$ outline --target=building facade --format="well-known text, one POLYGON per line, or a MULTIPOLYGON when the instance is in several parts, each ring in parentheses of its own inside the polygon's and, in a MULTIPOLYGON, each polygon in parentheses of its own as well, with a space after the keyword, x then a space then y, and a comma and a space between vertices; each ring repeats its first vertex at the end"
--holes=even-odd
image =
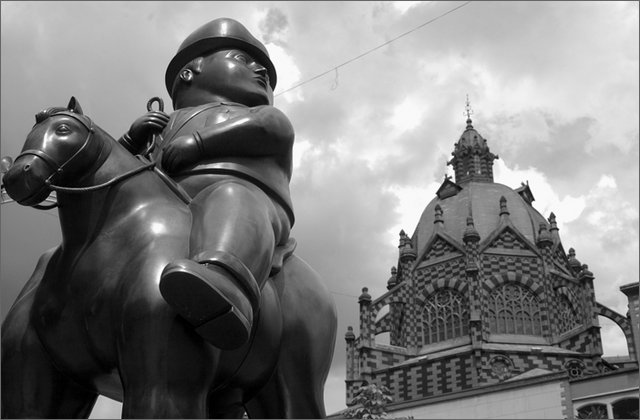
POLYGON ((385 294, 373 300, 366 287, 359 298, 360 312, 358 337, 350 326, 345 336, 347 347, 347 405, 363 383, 376 383, 390 388, 394 402, 389 408, 393 415, 442 418, 567 418, 583 415, 604 400, 605 412, 611 416, 615 403, 628 400, 631 408, 638 406, 638 361, 640 308, 637 283, 620 288, 629 298, 629 315, 622 315, 597 302, 594 293, 594 275, 577 257, 575 250, 562 244, 555 216, 544 217, 531 205, 535 198, 528 183, 514 189, 493 181, 493 163, 496 157, 468 117, 465 130, 455 144, 449 165, 454 168, 454 180, 446 176, 434 198, 426 207, 412 236, 400 231, 398 263, 392 270, 385 294), (600 315, 612 319, 624 331, 630 356, 612 363, 602 358, 602 346, 598 321, 600 315), (635 385, 610 390, 616 398, 597 398, 598 390, 591 390, 588 378, 598 379, 599 389, 604 390, 601 382, 622 376, 621 383, 632 383, 635 374, 635 385))

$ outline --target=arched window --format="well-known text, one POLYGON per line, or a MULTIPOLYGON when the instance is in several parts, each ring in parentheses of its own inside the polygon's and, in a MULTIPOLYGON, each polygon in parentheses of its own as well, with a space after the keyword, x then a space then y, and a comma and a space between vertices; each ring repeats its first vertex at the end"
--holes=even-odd
POLYGON ((489 314, 489 324, 491 333, 503 334, 541 335, 541 326, 539 302, 536 296, 527 288, 515 283, 507 283, 495 289, 489 298, 488 312, 489 314))
POLYGON ((612 404, 613 418, 616 419, 634 419, 638 418, 639 414, 639 398, 626 398, 616 402, 612 404))
POLYGON ((605 404, 597 403, 593 403, 595 404, 590 404, 581 408, 577 410, 577 419, 607 419, 607 408, 605 404))
POLYGON ((567 332, 580 325, 577 314, 568 298, 564 295, 560 295, 558 303, 558 318, 557 323, 560 333, 567 332))
POLYGON ((423 311, 423 340, 425 345, 467 335, 468 333, 468 304, 466 298, 455 290, 449 289, 441 289, 428 297, 425 303, 423 311))

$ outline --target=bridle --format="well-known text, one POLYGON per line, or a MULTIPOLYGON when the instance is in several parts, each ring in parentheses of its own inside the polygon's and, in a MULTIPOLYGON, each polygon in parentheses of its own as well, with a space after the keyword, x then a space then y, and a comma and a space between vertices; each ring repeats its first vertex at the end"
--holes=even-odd
MULTIPOLYGON (((29 149, 22 152, 16 157, 16 162, 21 156, 33 155, 42 159, 54 172, 44 181, 45 187, 55 191, 79 194, 103 189, 115 184, 155 166, 155 162, 144 162, 143 166, 136 168, 117 176, 110 180, 101 184, 84 187, 65 187, 54 184, 52 179, 57 176, 61 176, 66 168, 80 155, 89 143, 95 132, 93 121, 90 118, 83 115, 89 121, 89 125, 76 114, 72 112, 63 112, 52 113, 48 118, 59 115, 65 115, 74 119, 81 123, 88 131, 87 137, 81 147, 68 159, 60 165, 52 157, 42 150, 33 149, 29 149)), ((42 209, 50 209, 58 206, 58 203, 47 206, 35 205, 31 207, 42 209)))

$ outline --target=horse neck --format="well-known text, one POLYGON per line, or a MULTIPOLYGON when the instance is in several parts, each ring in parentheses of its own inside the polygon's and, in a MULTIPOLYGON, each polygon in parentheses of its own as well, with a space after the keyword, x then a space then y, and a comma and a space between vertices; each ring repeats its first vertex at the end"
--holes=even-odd
MULTIPOLYGON (((122 197, 150 190, 149 185, 154 183, 149 179, 154 176, 148 170, 120 181, 108 187, 94 191, 88 191, 80 193, 58 192, 57 197, 63 242, 83 242, 88 240, 110 220, 116 220, 129 210, 136 203, 130 198, 126 200, 122 197)), ((83 176, 76 187, 89 187, 105 183, 127 172, 145 165, 141 160, 137 159, 112 139, 110 144, 101 152, 107 154, 97 159, 103 161, 98 164, 96 169, 83 176)))

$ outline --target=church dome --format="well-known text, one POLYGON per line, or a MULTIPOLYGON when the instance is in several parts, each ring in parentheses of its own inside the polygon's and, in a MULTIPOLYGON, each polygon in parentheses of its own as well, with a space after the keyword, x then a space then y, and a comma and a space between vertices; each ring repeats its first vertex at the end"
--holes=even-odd
POLYGON ((412 237, 412 247, 420 253, 437 228, 462 244, 469 221, 475 229, 472 236, 477 240, 478 233, 481 242, 499 227, 503 219, 507 217, 513 227, 519 231, 525 238, 535 245, 541 223, 550 228, 549 222, 530 204, 534 199, 530 189, 526 184, 515 190, 505 185, 493 182, 493 161, 499 157, 491 152, 486 140, 473 126, 468 112, 465 129, 454 146, 453 157, 447 164, 453 166, 455 177, 455 183, 448 176, 436 193, 436 197, 426 207, 412 237))
POLYGON ((476 182, 467 182, 460 186, 456 194, 442 198, 436 197, 427 205, 420 218, 415 231, 412 237, 413 247, 420 252, 433 234, 436 228, 435 223, 437 218, 442 221, 442 230, 461 244, 467 227, 467 217, 472 216, 474 226, 482 241, 498 228, 501 222, 501 218, 507 215, 512 225, 531 242, 535 244, 538 237, 539 228, 541 223, 549 226, 548 221, 536 210, 515 190, 499 183, 476 182), (504 200, 502 207, 501 200, 504 196, 504 200), (435 210, 438 205, 440 210, 435 210))

